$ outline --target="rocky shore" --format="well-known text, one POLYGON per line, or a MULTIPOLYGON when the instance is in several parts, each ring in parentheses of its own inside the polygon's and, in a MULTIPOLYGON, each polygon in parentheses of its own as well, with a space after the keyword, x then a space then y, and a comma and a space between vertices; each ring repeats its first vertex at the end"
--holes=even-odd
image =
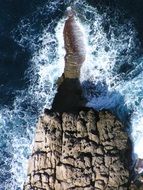
POLYGON ((51 110, 45 109, 44 114, 39 119, 36 130, 32 154, 29 160, 28 167, 28 173, 27 180, 24 185, 24 190, 117 190, 140 189, 143 187, 132 184, 131 168, 132 164, 132 145, 127 133, 125 131, 125 127, 113 114, 106 110, 98 112, 90 108, 85 108, 85 100, 82 94, 82 89, 79 81, 80 69, 86 57, 86 52, 84 44, 82 40, 82 33, 74 17, 74 13, 69 9, 67 12, 68 17, 65 22, 64 33, 64 37, 66 53, 65 58, 65 69, 63 74, 58 83, 59 84, 58 91, 53 102, 52 108, 51 110))

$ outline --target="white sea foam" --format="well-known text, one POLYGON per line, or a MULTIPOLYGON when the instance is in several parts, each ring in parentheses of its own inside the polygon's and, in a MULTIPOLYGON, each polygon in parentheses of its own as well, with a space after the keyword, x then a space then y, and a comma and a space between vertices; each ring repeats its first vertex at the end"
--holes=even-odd
MULTIPOLYGON (((127 124, 131 113, 132 113, 130 120, 131 120, 131 137, 134 143, 134 151, 137 157, 143 158, 143 152, 141 147, 143 142, 143 107, 142 103, 143 99, 143 89, 142 85, 143 81, 142 72, 142 58, 137 59, 138 49, 140 45, 137 39, 137 34, 133 25, 131 21, 127 21, 122 24, 120 24, 113 26, 109 23, 109 29, 107 34, 104 29, 104 23, 109 20, 107 15, 100 15, 97 10, 89 6, 83 9, 85 20, 84 25, 86 32, 88 35, 88 48, 87 58, 82 68, 81 73, 81 83, 83 84, 85 96, 86 96, 88 101, 87 106, 92 107, 99 110, 104 108, 107 109, 111 109, 121 120, 127 124), (128 65, 133 68, 127 72, 123 73, 120 71, 121 65, 128 65), (110 32, 110 37, 107 36, 110 32)), ((117 22, 116 17, 114 19, 115 24, 117 22)))
POLYGON ((31 60, 29 60, 29 67, 24 76, 31 80, 28 89, 18 92, 13 104, 13 108, 11 109, 7 107, 1 109, 0 116, 0 132, 1 144, 0 144, 3 148, 3 152, 1 156, 4 160, 3 166, 0 170, 3 175, 4 179, 0 185, 1 190, 5 189, 9 189, 14 190, 23 189, 23 184, 26 179, 27 169, 27 163, 28 157, 31 152, 31 143, 34 137, 34 133, 37 120, 38 116, 45 107, 50 109, 55 94, 57 89, 56 84, 57 79, 62 75, 64 68, 64 56, 65 54, 63 36, 63 28, 64 20, 58 20, 58 25, 56 19, 54 20, 45 27, 43 29, 40 33, 33 33, 33 36, 31 36, 31 31, 33 30, 30 25, 30 19, 25 21, 22 20, 18 28, 21 32, 21 38, 17 39, 15 35, 14 37, 19 45, 23 46, 29 46, 32 56, 31 60), (8 156, 6 159, 5 151, 7 151, 8 156), (26 29, 25 33, 22 31, 26 29), (52 27, 54 23, 55 27, 52 27))

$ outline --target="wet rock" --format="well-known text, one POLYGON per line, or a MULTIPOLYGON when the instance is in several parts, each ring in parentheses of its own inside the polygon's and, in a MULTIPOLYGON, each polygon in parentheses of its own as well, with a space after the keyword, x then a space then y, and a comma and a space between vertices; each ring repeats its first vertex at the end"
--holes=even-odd
POLYGON ((68 17, 67 20, 65 22, 63 34, 64 34, 64 40, 66 53, 65 58, 65 62, 64 77, 67 78, 71 79, 72 78, 79 78, 80 74, 80 70, 81 66, 85 59, 86 51, 83 34, 79 25, 74 15, 74 13, 69 7, 69 10, 67 10, 68 14, 67 13, 68 17))

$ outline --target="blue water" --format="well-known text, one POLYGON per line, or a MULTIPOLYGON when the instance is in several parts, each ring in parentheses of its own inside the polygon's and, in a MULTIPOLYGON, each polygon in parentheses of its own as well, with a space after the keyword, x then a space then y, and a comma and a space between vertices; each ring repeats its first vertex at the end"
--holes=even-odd
POLYGON ((1 10, 0 15, 0 62, 1 66, 0 73, 0 147, 0 190, 8 190, 6 189, 16 190, 21 189, 26 176, 27 161, 31 151, 31 144, 34 136, 35 126, 38 117, 45 107, 50 108, 57 89, 56 84, 57 78, 62 74, 64 67, 64 53, 65 55, 62 33, 65 17, 64 13, 67 7, 71 4, 76 9, 78 18, 83 28, 85 35, 87 50, 87 57, 82 68, 80 80, 84 90, 84 94, 88 101, 87 106, 92 107, 99 110, 105 108, 112 110, 123 122, 128 128, 134 143, 135 152, 138 156, 143 158, 143 154, 141 147, 143 140, 143 80, 143 72, 142 74, 143 62, 142 39, 141 37, 142 29, 139 23, 141 16, 135 12, 135 6, 128 7, 122 2, 107 3, 97 4, 92 1, 62 1, 58 0, 50 1, 20 0, 7 1, 4 2, 0 1, 1 10), (122 5, 126 6, 123 9, 122 5))

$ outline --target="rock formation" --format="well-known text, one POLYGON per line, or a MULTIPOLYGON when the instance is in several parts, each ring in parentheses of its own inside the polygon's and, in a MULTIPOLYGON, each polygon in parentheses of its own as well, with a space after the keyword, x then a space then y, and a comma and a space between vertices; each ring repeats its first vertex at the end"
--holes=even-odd
POLYGON ((79 78, 81 66, 85 59, 86 51, 85 44, 82 31, 77 23, 74 13, 69 7, 67 11, 68 18, 65 22, 64 30, 63 32, 64 36, 64 40, 66 53, 65 58, 65 62, 64 77, 67 78, 79 78))
POLYGON ((65 59, 65 65, 64 72, 62 76, 59 81, 59 86, 58 91, 53 102, 52 109, 60 112, 67 111, 74 111, 78 109, 80 107, 85 105, 85 101, 83 96, 82 95, 82 91, 79 80, 80 73, 80 69, 85 59, 86 55, 86 51, 85 44, 82 31, 81 31, 79 26, 74 15, 74 12, 69 8, 67 11, 68 18, 65 22, 64 30, 63 32, 65 47, 66 52, 65 59))
POLYGON ((61 114, 52 112, 50 110, 46 110, 44 115, 40 117, 36 130, 35 141, 32 155, 29 161, 28 178, 24 188, 26 190, 34 189, 35 190, 74 190, 114 190, 118 189, 122 190, 126 190, 129 184, 129 172, 130 152, 128 144, 129 140, 127 135, 124 131, 123 125, 110 113, 106 111, 96 112, 91 109, 86 109, 73 114, 74 113, 65 113, 61 114))
POLYGON ((82 34, 74 17, 72 10, 68 10, 68 18, 65 23, 64 32, 64 37, 66 53, 65 60, 65 70, 52 106, 52 110, 45 109, 44 113, 40 118, 37 125, 34 144, 32 154, 29 160, 28 169, 28 175, 27 180, 24 185, 24 190, 128 190, 131 182, 130 178, 131 152, 131 143, 125 130, 120 121, 108 111, 102 111, 98 112, 92 109, 84 107, 85 103, 85 99, 82 95, 82 91, 79 80, 80 68, 85 58, 85 50, 84 43, 82 40, 82 34))

